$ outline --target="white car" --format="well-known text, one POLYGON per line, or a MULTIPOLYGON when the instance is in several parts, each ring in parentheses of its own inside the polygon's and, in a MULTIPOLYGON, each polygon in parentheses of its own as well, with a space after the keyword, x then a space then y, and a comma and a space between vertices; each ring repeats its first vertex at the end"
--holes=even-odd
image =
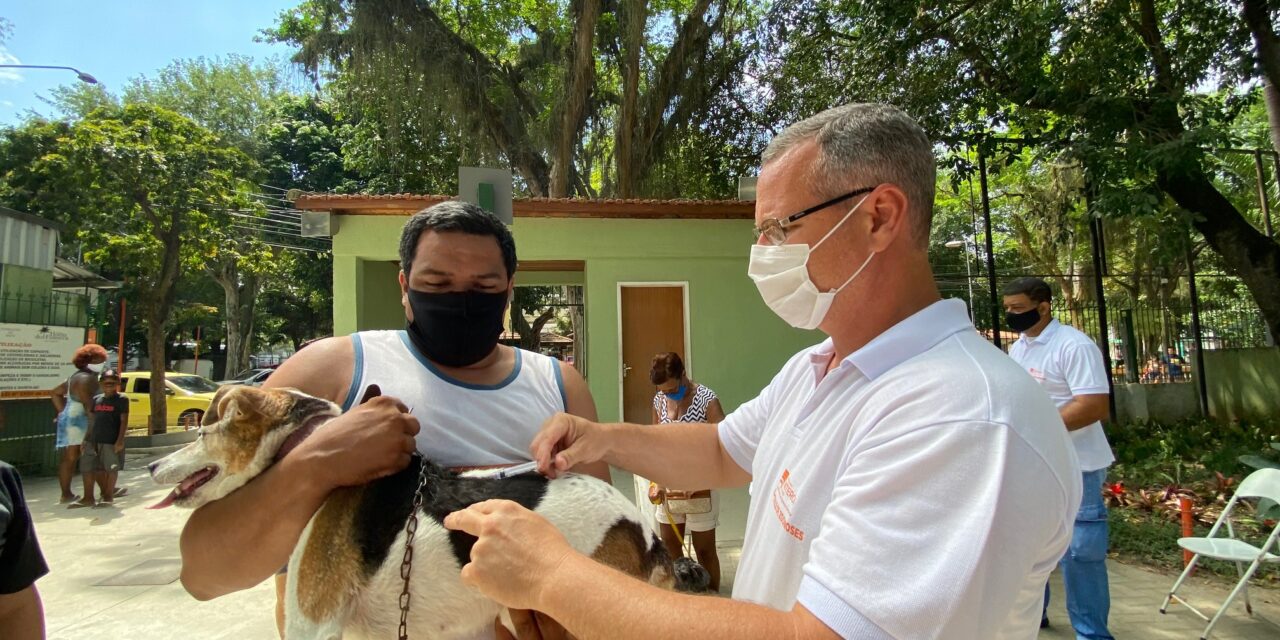
POLYGON ((258 387, 264 383, 274 371, 274 369, 266 368, 259 368, 244 371, 230 379, 218 381, 218 385, 244 385, 258 387))

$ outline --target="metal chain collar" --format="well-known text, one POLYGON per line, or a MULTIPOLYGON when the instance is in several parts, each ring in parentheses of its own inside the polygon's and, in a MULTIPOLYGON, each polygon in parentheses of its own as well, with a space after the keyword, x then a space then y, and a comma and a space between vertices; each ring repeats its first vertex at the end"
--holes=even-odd
POLYGON ((412 508, 405 525, 406 539, 405 550, 400 572, 403 583, 403 588, 399 601, 401 611, 398 640, 408 640, 407 623, 410 600, 410 594, 409 589, 413 555, 413 544, 418 526, 418 515, 421 510, 423 501, 423 493, 427 478, 427 465, 425 460, 421 460, 418 486, 413 499, 412 508))

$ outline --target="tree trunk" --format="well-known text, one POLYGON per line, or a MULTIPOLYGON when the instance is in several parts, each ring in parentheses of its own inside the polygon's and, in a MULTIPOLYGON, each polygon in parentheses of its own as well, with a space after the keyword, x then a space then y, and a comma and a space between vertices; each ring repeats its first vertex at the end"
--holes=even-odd
POLYGON ((596 62, 594 40, 595 32, 602 4, 599 0, 574 0, 571 10, 576 17, 565 77, 564 89, 556 120, 559 126, 554 135, 553 141, 549 196, 554 197, 565 197, 571 195, 575 176, 574 153, 586 122, 588 102, 594 91, 596 62))
POLYGON ((615 134, 617 140, 614 153, 617 167, 615 187, 617 198, 631 198, 636 196, 637 185, 634 148, 637 142, 639 120, 638 109, 640 86, 640 59, 643 47, 647 17, 647 0, 622 0, 619 18, 623 32, 622 61, 621 67, 623 84, 623 95, 615 134))
POLYGON ((529 351, 540 352, 542 328, 554 317, 554 308, 549 308, 541 314, 531 323, 524 317, 524 308, 520 305, 513 302, 510 308, 511 330, 519 335, 519 347, 529 351))
POLYGON ((1264 82, 1264 97, 1270 125, 1270 131, 1273 148, 1280 153, 1280 42, 1275 35, 1267 0, 1243 0, 1242 15, 1251 32, 1255 45, 1257 60, 1264 82))
POLYGON ((150 362, 150 400, 151 412, 148 423, 150 434, 164 434, 167 430, 167 400, 165 374, 167 367, 167 344, 166 335, 167 313, 153 307, 147 314, 148 329, 147 327, 148 355, 150 362))
POLYGON ((241 370, 248 369, 253 349, 253 342, 257 299, 261 288, 261 278, 256 274, 249 274, 242 277, 243 282, 238 292, 239 304, 236 308, 239 310, 241 335, 241 345, 237 360, 241 370))
POLYGON ((583 287, 575 285, 563 286, 563 297, 571 303, 570 312, 570 324, 573 337, 573 347, 574 365, 578 372, 585 377, 587 373, 586 368, 586 360, 584 352, 584 332, 585 326, 583 310, 583 287))
POLYGON ((241 351, 241 343, 243 334, 240 322, 240 303, 238 283, 235 282, 235 270, 234 266, 222 270, 215 276, 215 280, 224 288, 224 308, 226 339, 226 361, 222 378, 229 378, 244 371, 247 367, 241 365, 239 355, 241 351))
POLYGON ((225 305, 224 312, 227 345, 226 352, 227 358, 223 377, 230 377, 248 369, 252 350, 252 340, 257 298, 261 288, 261 278, 256 274, 241 274, 239 267, 234 258, 227 258, 217 268, 209 271, 213 278, 223 288, 225 305))
POLYGON ((1254 228, 1197 168, 1175 174, 1167 170, 1156 173, 1159 186, 1179 205, 1194 214, 1193 226, 1203 235, 1210 247, 1222 257, 1228 269, 1243 281, 1260 309, 1273 338, 1280 336, 1280 245, 1254 228))

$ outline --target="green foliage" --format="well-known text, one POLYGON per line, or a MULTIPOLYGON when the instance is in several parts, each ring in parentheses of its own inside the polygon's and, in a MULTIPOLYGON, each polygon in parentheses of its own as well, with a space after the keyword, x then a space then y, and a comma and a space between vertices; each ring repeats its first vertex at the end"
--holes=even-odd
POLYGON ((1216 472, 1228 476, 1242 476, 1253 470, 1240 462, 1240 456, 1261 454, 1272 451, 1271 444, 1280 441, 1280 422, 1253 424, 1240 422, 1221 424, 1203 419, 1190 419, 1172 424, 1149 422, 1130 423, 1109 428, 1107 433, 1118 460, 1112 475, 1135 487, 1175 483, 1185 485, 1194 482, 1211 480, 1216 472))
POLYGON ((512 166, 520 188, 533 195, 631 196, 668 190, 675 176, 680 194, 714 191, 718 197, 732 195, 729 176, 707 183, 708 167, 743 168, 735 152, 752 123, 740 100, 729 99, 749 46, 740 37, 755 27, 763 12, 761 3, 730 3, 717 0, 607 3, 498 1, 357 3, 340 0, 309 0, 282 14, 267 38, 299 45, 295 59, 317 76, 325 76, 353 133, 344 146, 349 167, 367 175, 370 189, 448 192, 455 179, 457 163, 512 166))
POLYGON ((1160 0, 1085 2, 1079 0, 1027 3, 1014 0, 927 2, 888 0, 824 0, 815 2, 785 2, 778 4, 762 37, 776 69, 766 87, 783 122, 847 100, 891 101, 918 117, 935 138, 954 152, 975 141, 994 159, 1003 155, 988 133, 1020 136, 1046 159, 1080 164, 1092 191, 1091 213, 1134 220, 1159 218, 1167 236, 1193 225, 1229 271, 1242 277, 1275 332, 1280 325, 1280 246, 1257 231, 1222 187, 1218 162, 1204 150, 1239 144, 1235 121, 1259 99, 1252 41, 1234 3, 1216 1, 1189 3, 1160 0), (1185 211, 1171 217, 1170 201, 1185 211))
MULTIPOLYGON (((166 361, 165 338, 173 314, 179 278, 184 271, 201 268, 219 249, 212 240, 226 225, 224 210, 247 207, 239 193, 243 188, 242 176, 252 171, 252 161, 240 151, 222 145, 213 133, 173 111, 149 105, 128 104, 122 107, 103 107, 68 125, 33 122, 34 139, 49 142, 50 126, 60 133, 24 173, 22 183, 31 199, 40 200, 45 208, 77 216, 77 236, 85 248, 86 261, 105 266, 127 279, 135 295, 133 313, 146 321, 153 378, 162 379, 166 361)), ((152 398, 154 430, 164 430, 164 385, 157 385, 152 398)))

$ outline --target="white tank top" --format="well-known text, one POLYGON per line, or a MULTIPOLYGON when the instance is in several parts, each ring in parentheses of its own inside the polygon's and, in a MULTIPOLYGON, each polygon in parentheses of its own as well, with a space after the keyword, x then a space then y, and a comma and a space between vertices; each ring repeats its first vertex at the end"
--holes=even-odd
POLYGON ((559 362, 553 358, 520 349, 515 349, 515 363, 510 375, 495 385, 470 384, 450 377, 419 353, 413 346, 404 330, 359 332, 351 335, 355 358, 352 383, 342 409, 348 409, 360 400, 369 384, 377 384, 383 394, 399 398, 420 422, 421 429, 416 439, 419 451, 429 460, 446 467, 465 467, 507 465, 531 460, 528 447, 545 420, 558 412, 566 410, 566 397, 559 362))

